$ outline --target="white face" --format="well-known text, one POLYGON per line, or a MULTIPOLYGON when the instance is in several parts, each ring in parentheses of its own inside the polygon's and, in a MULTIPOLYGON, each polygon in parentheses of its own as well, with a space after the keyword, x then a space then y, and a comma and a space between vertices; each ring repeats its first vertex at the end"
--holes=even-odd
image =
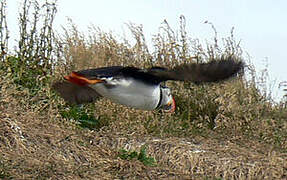
POLYGON ((171 93, 171 90, 167 87, 161 86, 162 94, 162 100, 161 105, 160 107, 166 112, 174 112, 175 110, 175 102, 173 97, 171 93))

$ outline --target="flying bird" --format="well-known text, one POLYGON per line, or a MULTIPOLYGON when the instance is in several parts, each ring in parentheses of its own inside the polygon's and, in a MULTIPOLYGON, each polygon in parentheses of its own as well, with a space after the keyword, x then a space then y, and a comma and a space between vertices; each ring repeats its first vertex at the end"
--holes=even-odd
POLYGON ((171 93, 171 89, 165 86, 161 83, 169 80, 178 81, 189 81, 198 84, 198 83, 217 82, 227 79, 236 75, 243 67, 243 62, 235 60, 232 58, 226 58, 228 59, 213 60, 207 63, 187 63, 176 66, 173 68, 169 69, 162 67, 153 67, 146 69, 142 69, 135 67, 114 66, 83 70, 74 72, 64 77, 65 81, 58 81, 53 84, 52 87, 66 101, 70 103, 76 104, 91 103, 102 97, 107 98, 114 102, 138 109, 147 110, 162 109, 166 112, 175 112, 175 101, 171 93))

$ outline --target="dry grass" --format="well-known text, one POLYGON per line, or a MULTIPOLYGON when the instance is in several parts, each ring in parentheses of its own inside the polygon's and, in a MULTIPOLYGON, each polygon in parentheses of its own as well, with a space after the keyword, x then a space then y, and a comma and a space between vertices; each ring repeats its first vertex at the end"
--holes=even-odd
MULTIPOLYGON (((0 178, 5 179, 287 179, 287 140, 286 101, 279 104, 272 103, 264 93, 260 93, 256 84, 256 77, 251 66, 246 69, 245 75, 221 84, 211 84, 196 86, 189 83, 167 82, 173 91, 177 104, 177 111, 173 114, 166 114, 156 111, 152 112, 131 109, 103 99, 95 104, 86 105, 81 109, 69 106, 50 89, 50 84, 72 70, 112 65, 130 65, 142 67, 149 67, 153 65, 162 65, 170 67, 183 62, 194 61, 207 61, 213 58, 231 55, 239 59, 245 59, 240 46, 233 36, 233 29, 229 38, 224 38, 222 44, 218 40, 216 29, 214 41, 205 46, 199 43, 198 39, 188 37, 185 28, 185 18, 180 16, 181 25, 178 31, 171 30, 167 22, 163 22, 158 33, 153 40, 154 50, 148 49, 141 27, 133 24, 128 25, 135 43, 102 31, 96 27, 91 27, 90 34, 85 35, 77 30, 76 26, 71 23, 62 36, 55 38, 52 31, 47 34, 37 35, 37 31, 26 30, 26 34, 35 33, 30 38, 37 37, 50 38, 44 46, 40 39, 25 40, 25 46, 12 55, 1 56, 0 67, 0 178), (119 158, 119 150, 139 151, 145 145, 148 156, 156 159, 156 167, 147 166, 135 159, 130 161, 119 158), (90 125, 83 124, 81 120, 89 120, 90 125), (38 46, 46 50, 36 51, 38 46)), ((42 26, 51 26, 53 19, 42 26)), ((38 6, 53 9, 52 3, 51 6, 38 6)), ((1 54, 8 51, 6 45, 1 54)))
POLYGON ((143 128, 135 124, 131 126, 131 129, 139 129, 126 135, 126 131, 122 130, 103 129, 99 131, 93 131, 77 128, 75 124, 65 120, 64 121, 56 114, 50 114, 49 118, 46 116, 28 109, 23 110, 17 99, 10 98, 8 103, 1 103, 1 139, 0 143, 1 149, 0 174, 2 178, 25 179, 35 178, 38 179, 103 179, 127 179, 140 178, 149 179, 172 178, 188 179, 209 178, 238 179, 262 179, 266 178, 283 179, 286 177, 287 159, 286 153, 279 151, 269 144, 263 143, 255 139, 248 139, 241 135, 233 135, 228 137, 216 131, 210 131, 208 137, 203 137, 199 135, 195 135, 188 137, 158 137, 152 136, 147 133, 141 132, 143 128), (156 167, 144 166, 140 161, 129 161, 120 159, 117 155, 119 150, 123 148, 129 150, 138 150, 144 145, 146 145, 148 154, 156 159, 157 163, 156 167))

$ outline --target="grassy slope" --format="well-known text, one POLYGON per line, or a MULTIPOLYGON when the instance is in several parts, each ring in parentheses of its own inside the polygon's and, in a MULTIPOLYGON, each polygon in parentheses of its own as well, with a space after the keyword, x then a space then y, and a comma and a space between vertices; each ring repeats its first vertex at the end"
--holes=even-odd
MULTIPOLYGON (((23 108, 17 99, 6 97, 1 103, 0 108, 1 112, 0 157, 0 177, 5 178, 25 179, 32 178, 44 179, 48 178, 57 179, 95 179, 136 178, 171 178, 175 177, 186 178, 208 178, 221 177, 225 179, 245 179, 249 178, 254 179, 273 178, 278 179, 286 177, 287 155, 282 149, 266 143, 259 139, 246 136, 246 135, 214 130, 205 130, 204 135, 198 134, 181 137, 173 136, 172 134, 155 136, 148 133, 144 126, 146 119, 133 119, 133 114, 142 112, 126 112, 126 119, 112 120, 109 125, 96 132, 76 127, 75 124, 61 118, 51 109, 49 115, 33 111, 29 107, 23 108), (155 167, 146 166, 136 160, 129 161, 120 159, 117 155, 121 148, 139 150, 144 143, 147 147, 148 154, 156 159, 157 163, 155 167)), ((143 113, 144 117, 150 113, 143 113)), ((123 106, 120 110, 126 110, 123 106)))

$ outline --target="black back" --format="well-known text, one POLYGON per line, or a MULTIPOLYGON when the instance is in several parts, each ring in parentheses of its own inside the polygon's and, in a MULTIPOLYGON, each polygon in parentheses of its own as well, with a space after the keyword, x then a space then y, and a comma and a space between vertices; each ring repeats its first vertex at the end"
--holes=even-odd
POLYGON ((156 85, 160 83, 162 81, 158 76, 148 73, 148 71, 134 67, 113 66, 112 66, 110 67, 105 67, 94 69, 89 69, 76 72, 76 73, 85 77, 89 79, 105 78, 112 77, 115 79, 118 78, 133 78, 140 81, 144 82, 144 83, 156 85))

